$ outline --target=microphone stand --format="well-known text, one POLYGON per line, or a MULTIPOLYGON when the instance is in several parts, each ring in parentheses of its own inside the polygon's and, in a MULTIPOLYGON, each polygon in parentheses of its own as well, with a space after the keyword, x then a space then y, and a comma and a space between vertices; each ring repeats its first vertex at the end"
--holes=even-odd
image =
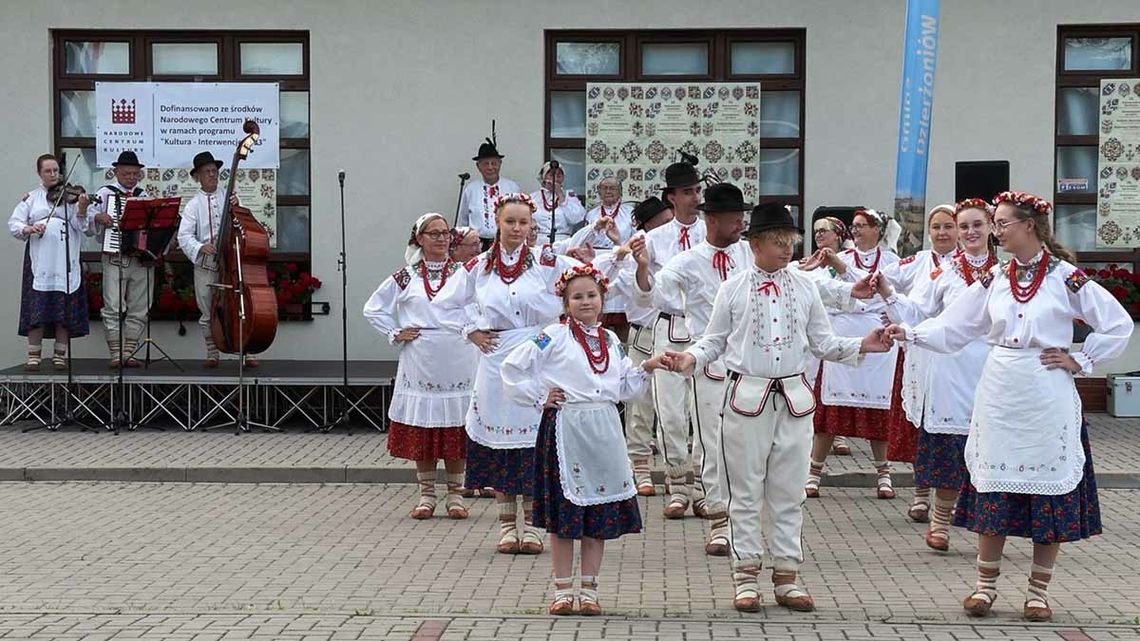
MULTIPOLYGON (((96 432, 95 428, 79 420, 72 406, 75 385, 72 358, 72 337, 69 330, 68 337, 68 350, 66 360, 67 365, 66 384, 63 413, 61 417, 56 418, 53 411, 53 421, 47 424, 24 429, 24 433, 41 429, 56 431, 63 427, 73 425, 79 427, 82 432, 96 432)), ((65 299, 68 312, 71 310, 72 296, 70 289, 70 281, 72 276, 70 242, 70 227, 71 219, 65 203, 62 232, 65 248, 65 282, 68 289, 65 293, 65 299)), ((45 221, 49 221, 54 217, 56 209, 60 206, 65 196, 65 189, 53 204, 52 209, 45 221)), ((74 166, 72 166, 62 183, 66 185, 74 166)), ((82 311, 87 314, 87 309, 82 311)), ((78 401, 78 395, 74 399, 78 401)))
MULTIPOLYGON (((470 174, 465 172, 457 175, 460 181, 459 190, 453 223, 453 228, 458 226, 458 218, 462 201, 463 192, 465 187, 465 183, 470 179, 470 174)), ((341 177, 342 185, 343 190, 343 174, 341 177)))
MULTIPOLYGON (((349 415, 352 408, 349 395, 348 362, 347 329, 347 272, 346 249, 346 221, 344 199, 344 188, 345 172, 341 169, 338 174, 340 201, 341 248, 338 260, 338 270, 341 274, 342 294, 342 362, 341 402, 339 410, 333 419, 318 429, 323 433, 328 433, 340 426, 346 427, 346 435, 351 435, 351 426, 349 415)), ((462 195, 462 182, 460 191, 462 195)))

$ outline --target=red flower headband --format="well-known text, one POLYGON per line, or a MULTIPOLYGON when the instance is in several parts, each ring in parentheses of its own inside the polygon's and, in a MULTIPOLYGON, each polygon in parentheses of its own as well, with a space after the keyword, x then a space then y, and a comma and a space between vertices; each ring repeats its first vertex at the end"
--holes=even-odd
POLYGON ((980 209, 992 215, 995 208, 992 204, 981 198, 968 198, 955 204, 954 209, 954 213, 955 217, 964 210, 971 209, 980 209))
POLYGON ((564 293, 565 289, 572 280, 581 277, 588 277, 594 280, 603 294, 607 292, 609 281, 605 276, 591 264, 585 264, 572 267, 563 272, 556 283, 555 288, 556 292, 561 297, 564 293))
POLYGON ((1037 214, 1042 214, 1049 215, 1052 211, 1052 204, 1041 198, 1026 192, 1012 191, 1005 191, 998 194, 994 197, 992 202, 995 207, 1000 204, 1005 203, 1013 204, 1019 207, 1027 208, 1037 214))
POLYGON ((523 204, 529 207, 532 213, 538 210, 534 201, 528 194, 520 192, 521 193, 510 193, 499 195, 494 202, 494 211, 498 212, 502 207, 508 204, 523 204))

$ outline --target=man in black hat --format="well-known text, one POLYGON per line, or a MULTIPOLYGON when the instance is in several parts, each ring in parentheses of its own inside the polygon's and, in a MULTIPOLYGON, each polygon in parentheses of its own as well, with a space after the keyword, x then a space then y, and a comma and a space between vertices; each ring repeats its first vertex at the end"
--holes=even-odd
POLYGON ((496 228, 494 205, 495 199, 500 195, 522 192, 519 185, 513 181, 500 176, 502 160, 505 156, 498 151, 494 141, 489 138, 479 146, 477 154, 473 158, 481 177, 470 182, 464 187, 460 201, 457 226, 470 226, 476 230, 483 242, 485 250, 495 238, 496 228))
MULTIPOLYGON (((638 281, 652 281, 649 292, 639 287, 639 298, 651 298, 652 305, 664 314, 684 317, 688 341, 699 339, 705 331, 714 298, 722 283, 739 270, 748 269, 753 259, 749 245, 740 242, 745 214, 752 206, 744 202, 741 190, 732 184, 720 183, 709 187, 698 209, 705 214, 706 237, 704 241, 674 256, 650 278, 648 257, 644 250, 634 254, 638 261, 638 281)), ((694 384, 670 372, 664 379, 687 392, 691 396, 685 407, 671 407, 657 395, 663 434, 662 444, 672 494, 665 509, 666 518, 682 518, 689 502, 684 481, 689 466, 686 447, 690 424, 693 432, 692 462, 695 485, 692 498, 693 513, 712 520, 711 534, 705 548, 708 555, 725 556, 728 550, 727 512, 719 487, 716 460, 705 454, 716 440, 719 406, 724 386, 724 371, 722 362, 715 361, 697 375, 694 384)), ((670 326, 663 319, 658 326, 655 352, 683 349, 682 342, 669 334, 670 326)))
POLYGON ((803 375, 809 354, 854 366, 862 353, 890 351, 891 342, 880 327, 863 339, 835 337, 816 282, 804 272, 787 267, 802 236, 789 211, 783 205, 765 204, 754 208, 748 230, 751 263, 738 270, 719 288, 702 338, 685 352, 667 352, 674 371, 690 375, 722 359, 729 381, 719 409, 722 413, 717 442, 709 447, 719 463, 720 487, 729 512, 736 610, 755 612, 760 610, 759 577, 764 551, 760 517, 763 512, 770 529, 767 538, 776 603, 797 611, 814 610, 812 597, 795 582, 803 559, 802 540, 803 478, 809 463, 813 435, 812 418, 816 400, 803 375))
MULTIPOLYGON (((213 368, 218 367, 220 354, 213 341, 210 326, 213 290, 210 285, 217 282, 216 243, 224 210, 223 203, 224 193, 218 189, 219 174, 224 162, 215 159, 208 150, 195 155, 190 173, 200 185, 200 190, 184 207, 177 237, 180 248, 193 265, 195 297, 200 314, 199 323, 205 344, 206 355, 204 367, 213 368)), ((255 367, 259 364, 252 356, 245 356, 246 367, 255 367)), ((236 194, 231 199, 231 205, 238 205, 236 194)))
POLYGON ((150 304, 148 297, 154 277, 153 264, 143 264, 141 258, 121 255, 121 235, 117 228, 117 220, 126 204, 127 199, 145 197, 145 192, 138 185, 143 175, 144 166, 133 151, 122 151, 112 165, 115 182, 101 187, 97 192, 98 199, 89 209, 95 213, 92 225, 86 233, 96 238, 102 250, 103 306, 101 314, 110 355, 109 366, 116 369, 122 366, 138 367, 140 362, 131 356, 144 332, 150 304))
MULTIPOLYGON (((653 339, 652 326, 658 315, 657 310, 647 303, 640 303, 634 299, 636 263, 626 258, 630 253, 628 244, 615 247, 613 254, 615 271, 606 273, 611 282, 610 292, 612 296, 620 296, 624 302, 626 317, 629 324, 628 353, 636 366, 653 354, 653 339)), ((639 496, 655 496, 655 489, 651 476, 652 449, 650 444, 654 437, 655 416, 652 397, 647 394, 626 404, 626 433, 627 449, 639 496)), ((672 220, 672 210, 656 196, 652 196, 634 206, 631 213, 635 234, 642 235, 665 224, 672 220)))

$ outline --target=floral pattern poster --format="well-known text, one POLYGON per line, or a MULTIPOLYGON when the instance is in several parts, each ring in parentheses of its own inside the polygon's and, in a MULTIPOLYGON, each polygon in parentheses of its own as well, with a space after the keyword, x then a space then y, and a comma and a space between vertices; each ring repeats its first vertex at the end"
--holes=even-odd
POLYGON ((680 149, 699 158, 698 171, 713 171, 722 180, 741 187, 746 202, 757 202, 759 194, 759 159, 760 85, 755 83, 701 83, 664 81, 651 83, 591 83, 587 84, 586 145, 586 173, 587 207, 598 205, 596 186, 604 178, 615 177, 622 182, 624 200, 640 200, 659 193, 664 185, 664 167, 680 159, 680 149))
POLYGON ((1100 98, 1096 238, 1097 247, 1131 249, 1140 244, 1140 79, 1101 80, 1100 98))

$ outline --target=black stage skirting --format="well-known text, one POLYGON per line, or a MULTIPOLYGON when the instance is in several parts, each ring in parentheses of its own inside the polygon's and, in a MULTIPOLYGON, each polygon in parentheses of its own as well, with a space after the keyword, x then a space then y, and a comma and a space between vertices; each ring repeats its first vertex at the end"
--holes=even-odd
MULTIPOLYGON (((238 380, 238 363, 236 359, 223 360, 217 368, 202 368, 199 358, 177 362, 181 370, 169 361, 152 362, 149 367, 127 368, 123 370, 123 378, 129 383, 169 383, 236 384, 238 380)), ((245 368, 244 375, 246 382, 285 385, 293 383, 307 385, 335 385, 343 381, 343 361, 309 360, 262 360, 258 368, 245 368)), ((389 385, 395 377, 397 361, 348 361, 349 385, 389 385)), ((73 359, 72 374, 75 381, 82 383, 110 383, 118 380, 119 371, 108 368, 106 359, 73 359)), ((38 372, 25 372, 21 364, 0 370, 0 379, 10 382, 66 382, 67 370, 53 370, 50 359, 45 359, 38 372)))

